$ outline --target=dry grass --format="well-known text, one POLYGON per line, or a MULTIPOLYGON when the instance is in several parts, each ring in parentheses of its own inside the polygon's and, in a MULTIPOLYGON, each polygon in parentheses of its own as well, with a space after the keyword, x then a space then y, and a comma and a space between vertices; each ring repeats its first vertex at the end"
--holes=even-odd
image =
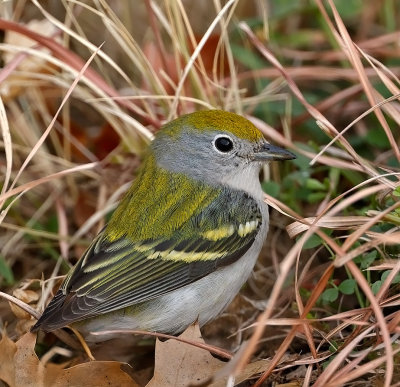
MULTIPOLYGON (((254 122, 272 142, 293 149, 303 161, 279 169, 274 164, 265 174, 281 184, 281 193, 265 199, 275 210, 267 246, 246 289, 225 314, 205 329, 205 337, 215 344, 237 352, 218 377, 238 374, 257 358, 270 357, 271 361, 249 379, 260 385, 300 380, 303 386, 376 385, 398 385, 400 381, 399 361, 400 307, 399 285, 400 197, 400 134, 399 25, 390 12, 400 11, 391 0, 375 6, 371 1, 358 6, 357 20, 342 15, 343 3, 317 1, 286 16, 274 14, 273 2, 240 3, 234 0, 209 3, 206 8, 180 1, 140 1, 135 8, 130 2, 66 0, 53 7, 36 2, 14 1, 3 7, 3 12, 9 11, 12 21, 0 20, 5 36, 0 48, 5 65, 1 71, 0 127, 2 132, 0 166, 4 176, 0 199, 0 269, 3 290, 11 294, 13 289, 34 290, 41 298, 21 300, 42 311, 59 280, 102 226, 133 178, 142 150, 162 124, 178 115, 203 108, 221 108, 241 113, 254 122), (336 300, 321 299, 328 289, 338 289, 345 280, 356 281, 352 293, 339 292, 336 300), (365 267, 360 259, 375 251, 376 257, 365 267), (380 131, 374 142, 366 142, 372 131, 380 131), (256 25, 244 19, 250 15, 260 21, 256 25), (319 236, 312 251, 306 245, 319 236), (20 36, 32 39, 29 48, 20 36), (36 18, 41 22, 38 26, 27 23, 36 18), (285 34, 300 41, 284 41, 285 34), (288 239, 284 226, 292 221, 287 230, 292 240, 288 239), (301 197, 301 192, 310 192, 310 198, 301 197), (319 200, 311 200, 312 194, 319 194, 319 200), (301 181, 301 172, 310 178, 301 181)), ((16 340, 34 321, 11 313, 6 303, 0 303, 0 316, 16 340)))

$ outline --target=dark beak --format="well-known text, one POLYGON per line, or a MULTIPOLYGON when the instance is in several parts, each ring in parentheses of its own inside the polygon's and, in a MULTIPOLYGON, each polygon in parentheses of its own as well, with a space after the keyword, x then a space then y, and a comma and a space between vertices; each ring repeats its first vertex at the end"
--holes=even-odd
POLYGON ((278 160, 278 161, 295 159, 297 157, 293 153, 289 151, 279 147, 265 142, 259 147, 254 150, 254 161, 267 162, 273 160, 278 160))

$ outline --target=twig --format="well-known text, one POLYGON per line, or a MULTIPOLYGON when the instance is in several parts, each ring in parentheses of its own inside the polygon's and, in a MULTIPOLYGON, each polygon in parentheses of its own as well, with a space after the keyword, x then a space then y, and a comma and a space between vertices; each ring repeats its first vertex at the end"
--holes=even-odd
POLYGON ((91 334, 96 335, 115 334, 114 333, 122 334, 126 334, 145 335, 152 336, 160 338, 171 339, 179 341, 208 351, 213 354, 229 360, 234 356, 229 352, 215 346, 198 342, 186 340, 179 337, 161 333, 153 332, 138 330, 109 330, 107 331, 90 332, 91 334))
POLYGON ((39 319, 40 315, 37 311, 30 306, 24 302, 8 294, 1 292, 0 293, 0 297, 1 297, 11 302, 19 307, 23 310, 30 314, 30 315, 36 319, 39 319))

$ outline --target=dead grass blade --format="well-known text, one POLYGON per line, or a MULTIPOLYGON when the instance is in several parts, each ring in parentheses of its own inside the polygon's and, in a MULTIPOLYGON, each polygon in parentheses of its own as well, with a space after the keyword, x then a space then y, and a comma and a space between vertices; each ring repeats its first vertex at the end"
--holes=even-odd
MULTIPOLYGON (((348 58, 359 75, 361 83, 362 84, 366 95, 369 101, 371 106, 377 105, 372 90, 373 88, 368 78, 365 73, 364 68, 360 59, 356 48, 352 41, 344 24, 332 0, 328 0, 331 9, 340 34, 342 38, 342 42, 347 49, 343 51, 350 57, 348 58)), ((374 111, 378 119, 391 143, 396 145, 396 141, 394 140, 393 135, 381 110, 377 107, 374 111)), ((394 151, 398 160, 400 160, 400 149, 395 145, 394 151)), ((317 3, 322 6, 321 0, 318 0, 317 3)))
POLYGON ((195 61, 198 57, 204 45, 216 26, 224 15, 229 9, 238 0, 229 0, 224 6, 218 14, 210 25, 207 30, 203 35, 186 65, 181 76, 175 92, 175 98, 172 104, 168 120, 171 120, 176 114, 180 94, 182 90, 185 81, 195 61))
MULTIPOLYGON (((2 134, 6 159, 6 171, 4 181, 1 190, 0 195, 3 195, 7 190, 10 179, 11 179, 12 163, 13 158, 12 154, 12 142, 9 125, 8 126, 8 121, 5 109, 2 99, 0 97, 0 126, 2 134)), ((4 202, 0 200, 0 208, 2 207, 4 202)))
POLYGON ((92 55, 82 68, 78 75, 67 92, 56 113, 52 119, 50 123, 38 141, 29 154, 20 168, 13 182, 10 187, 11 191, 13 187, 14 187, 22 173, 37 151, 41 146, 52 129, 57 118, 66 102, 72 93, 75 87, 78 83, 87 69, 100 48, 100 46, 92 55))
POLYGON ((54 179, 70 174, 77 172, 93 169, 99 164, 95 162, 96 163, 90 163, 81 165, 61 171, 50 175, 25 184, 19 186, 8 191, 0 196, 0 201, 5 200, 17 194, 24 193, 33 188, 39 185, 53 180, 54 179))

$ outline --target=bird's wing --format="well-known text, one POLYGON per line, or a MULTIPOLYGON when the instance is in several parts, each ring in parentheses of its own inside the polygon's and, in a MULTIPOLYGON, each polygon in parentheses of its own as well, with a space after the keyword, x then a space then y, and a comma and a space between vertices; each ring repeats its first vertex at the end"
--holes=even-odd
MULTIPOLYGON (((178 229, 167 238, 158 237, 150 240, 133 241, 130 237, 124 237, 111 241, 107 240, 106 229, 99 235, 67 277, 57 294, 50 303, 33 329, 52 330, 74 322, 106 313, 152 299, 189 284, 205 276, 220 267, 235 262, 248 250, 255 240, 262 222, 262 213, 256 201, 243 192, 222 189, 217 197, 199 213, 195 213, 178 229)), ((169 219, 160 219, 167 223, 169 219)))

